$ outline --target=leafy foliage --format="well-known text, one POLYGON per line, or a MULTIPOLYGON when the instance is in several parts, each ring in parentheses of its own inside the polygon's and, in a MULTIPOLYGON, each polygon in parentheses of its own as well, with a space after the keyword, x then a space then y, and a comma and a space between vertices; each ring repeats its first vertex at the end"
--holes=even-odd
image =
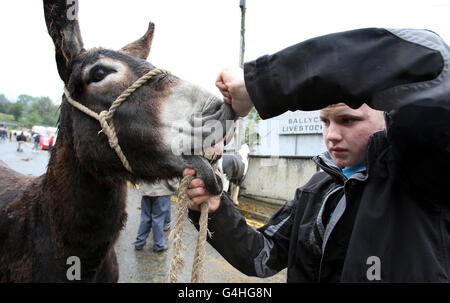
POLYGON ((8 114, 2 113, 0 111, 0 122, 4 122, 14 124, 14 116, 8 114))
POLYGON ((254 107, 249 113, 247 117, 246 122, 244 134, 244 142, 248 144, 251 147, 253 147, 260 144, 260 136, 258 132, 257 131, 257 127, 258 123, 261 119, 258 113, 254 107))
MULTIPOLYGON (((51 126, 56 126, 59 113, 59 106, 54 104, 49 97, 35 97, 27 95, 20 95, 15 102, 9 100, 2 94, 0 94, 0 113, 6 114, 9 116, 2 116, 10 120, 11 115, 14 117, 14 122, 17 123, 24 127, 30 128, 34 125, 51 126)), ((13 121, 4 121, 7 122, 13 122, 13 121)))

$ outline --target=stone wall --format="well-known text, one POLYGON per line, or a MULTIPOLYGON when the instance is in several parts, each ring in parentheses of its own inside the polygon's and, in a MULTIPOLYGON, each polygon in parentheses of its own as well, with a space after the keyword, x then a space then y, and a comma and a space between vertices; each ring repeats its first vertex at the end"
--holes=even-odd
POLYGON ((251 155, 249 161, 249 168, 242 187, 246 187, 240 190, 240 194, 248 197, 259 198, 264 201, 280 203, 293 199, 296 189, 306 183, 317 170, 316 164, 308 157, 281 156, 277 157, 261 156, 251 155))

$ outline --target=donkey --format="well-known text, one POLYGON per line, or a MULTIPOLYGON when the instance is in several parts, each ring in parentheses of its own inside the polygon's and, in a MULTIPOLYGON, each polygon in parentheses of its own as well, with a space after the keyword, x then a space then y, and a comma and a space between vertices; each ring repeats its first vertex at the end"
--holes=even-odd
POLYGON ((204 178, 207 189, 212 192, 221 192, 221 185, 214 175, 212 166, 207 160, 214 162, 215 155, 223 151, 223 139, 230 128, 224 121, 235 119, 230 106, 217 97, 199 87, 166 73, 158 73, 135 91, 119 106, 110 122, 116 130, 118 143, 127 159, 131 169, 126 169, 113 149, 98 122, 67 102, 69 97, 97 113, 107 109, 120 94, 140 77, 156 68, 146 60, 149 53, 154 30, 152 22, 143 37, 117 51, 100 48, 84 49, 77 18, 68 18, 70 6, 66 0, 55 1, 43 0, 47 28, 55 46, 57 69, 67 91, 63 96, 58 124, 58 136, 51 154, 46 173, 36 178, 21 175, 0 163, 0 281, 37 282, 69 282, 68 270, 78 257, 81 275, 73 281, 100 282, 117 282, 119 275, 116 257, 113 246, 126 221, 126 181, 137 182, 144 180, 149 182, 181 176, 184 167, 193 167, 204 178), (200 149, 179 142, 190 142, 198 140, 203 144, 200 149))

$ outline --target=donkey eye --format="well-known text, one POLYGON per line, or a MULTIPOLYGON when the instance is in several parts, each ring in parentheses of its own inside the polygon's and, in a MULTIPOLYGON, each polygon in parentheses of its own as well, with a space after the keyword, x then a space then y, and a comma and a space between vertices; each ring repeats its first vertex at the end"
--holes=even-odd
POLYGON ((88 83, 95 82, 99 82, 105 78, 105 77, 111 73, 116 72, 116 70, 103 66, 95 66, 90 70, 89 75, 88 83))

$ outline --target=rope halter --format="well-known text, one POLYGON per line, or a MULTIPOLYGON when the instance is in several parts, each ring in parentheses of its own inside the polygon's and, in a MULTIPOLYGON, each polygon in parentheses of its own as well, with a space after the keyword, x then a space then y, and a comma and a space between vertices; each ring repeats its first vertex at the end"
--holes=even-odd
POLYGON ((107 136, 110 147, 115 151, 125 168, 131 173, 134 173, 118 142, 117 134, 114 125, 111 121, 115 112, 122 102, 123 102, 135 91, 150 79, 156 75, 161 74, 169 75, 171 73, 162 69, 153 69, 141 77, 119 95, 111 105, 108 111, 102 111, 98 114, 72 98, 66 87, 64 87, 64 92, 67 100, 70 104, 84 113, 99 121, 102 129, 98 133, 103 133, 107 136))

